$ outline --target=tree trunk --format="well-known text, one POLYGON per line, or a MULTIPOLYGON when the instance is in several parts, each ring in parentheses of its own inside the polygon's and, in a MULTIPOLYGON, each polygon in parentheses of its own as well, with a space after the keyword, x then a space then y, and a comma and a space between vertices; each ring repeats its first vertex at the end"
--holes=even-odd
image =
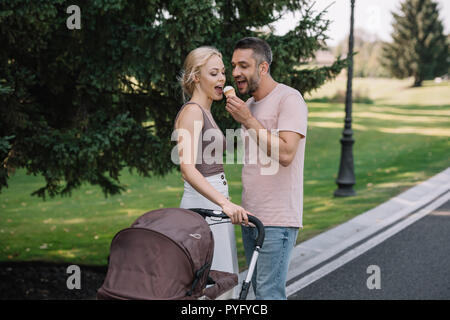
POLYGON ((418 76, 415 76, 414 78, 414 82, 413 87, 421 87, 422 85, 422 81, 423 81, 422 77, 418 76))

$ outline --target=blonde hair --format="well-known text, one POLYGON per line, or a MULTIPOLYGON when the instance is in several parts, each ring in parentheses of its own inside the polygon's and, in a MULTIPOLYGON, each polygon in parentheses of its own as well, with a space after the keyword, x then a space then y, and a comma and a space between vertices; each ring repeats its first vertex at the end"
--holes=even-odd
POLYGON ((216 48, 208 46, 202 46, 191 51, 187 56, 184 62, 183 69, 179 78, 178 79, 182 88, 182 92, 184 101, 186 101, 187 97, 192 97, 195 87, 195 81, 194 83, 195 76, 200 74, 200 68, 205 65, 209 58, 215 55, 219 56, 222 60, 222 55, 216 48))

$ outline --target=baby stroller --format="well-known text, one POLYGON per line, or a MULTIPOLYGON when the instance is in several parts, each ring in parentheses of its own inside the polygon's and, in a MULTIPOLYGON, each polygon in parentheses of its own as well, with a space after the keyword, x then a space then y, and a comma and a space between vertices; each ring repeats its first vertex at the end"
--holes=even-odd
MULTIPOLYGON (((151 211, 141 215, 130 227, 117 232, 111 243, 107 274, 103 284, 97 293, 97 299, 101 300, 122 299, 137 299, 141 300, 154 299, 160 300, 165 299, 215 299, 237 285, 239 277, 235 274, 210 269, 213 257, 214 247, 213 235, 205 218, 210 217, 215 220, 230 219, 220 211, 201 209, 166 208, 151 211)), ((257 244, 254 251, 246 278, 243 283, 239 299, 246 299, 259 251, 264 241, 264 226, 256 217, 248 215, 249 222, 255 225, 258 231, 257 244)))

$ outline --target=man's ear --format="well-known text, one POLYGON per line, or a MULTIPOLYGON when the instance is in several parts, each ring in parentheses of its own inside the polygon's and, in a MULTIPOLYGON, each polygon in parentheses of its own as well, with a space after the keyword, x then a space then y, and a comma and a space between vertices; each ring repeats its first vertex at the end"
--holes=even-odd
POLYGON ((264 62, 260 63, 259 68, 260 75, 264 75, 268 74, 269 70, 269 65, 266 61, 262 61, 264 62))

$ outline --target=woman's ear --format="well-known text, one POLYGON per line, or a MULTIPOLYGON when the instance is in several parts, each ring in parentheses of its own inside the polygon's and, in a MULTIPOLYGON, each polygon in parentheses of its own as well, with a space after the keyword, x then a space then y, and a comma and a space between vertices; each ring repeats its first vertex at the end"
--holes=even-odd
POLYGON ((197 74, 194 74, 194 83, 196 83, 196 84, 200 82, 200 76, 197 72, 197 74))

